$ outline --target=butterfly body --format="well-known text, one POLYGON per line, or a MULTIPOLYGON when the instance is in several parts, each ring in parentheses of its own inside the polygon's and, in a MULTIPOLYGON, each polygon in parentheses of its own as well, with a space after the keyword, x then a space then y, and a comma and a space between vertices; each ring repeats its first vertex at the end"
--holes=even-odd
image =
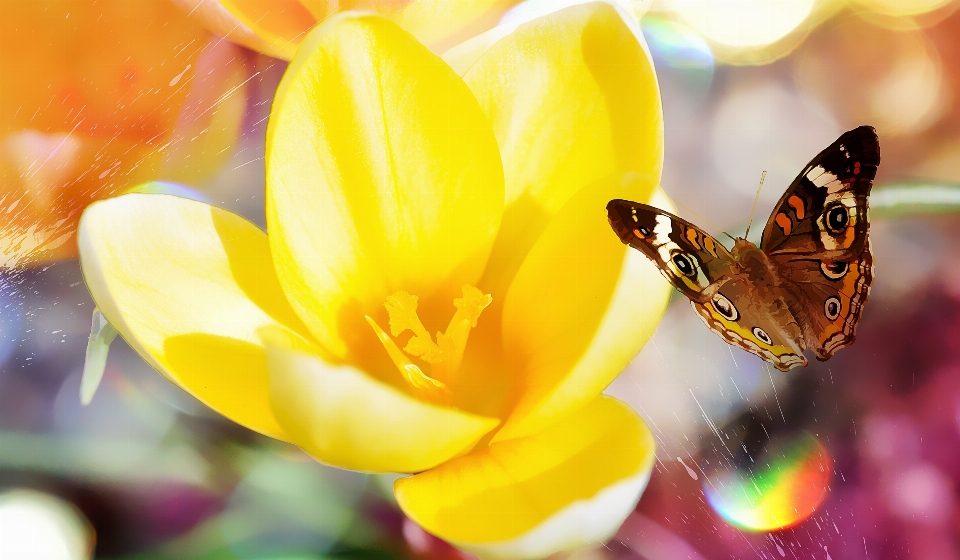
POLYGON ((658 267, 662 274, 691 301, 693 308, 710 328, 729 343, 756 354, 782 371, 808 363, 802 352, 811 348, 819 360, 826 360, 837 350, 853 342, 856 328, 873 279, 873 261, 868 238, 867 200, 879 161, 879 145, 872 127, 860 127, 842 135, 836 142, 815 157, 788 188, 765 226, 760 246, 739 237, 731 250, 688 221, 653 207, 625 200, 611 200, 607 207, 610 224, 622 242, 646 254, 658 267))

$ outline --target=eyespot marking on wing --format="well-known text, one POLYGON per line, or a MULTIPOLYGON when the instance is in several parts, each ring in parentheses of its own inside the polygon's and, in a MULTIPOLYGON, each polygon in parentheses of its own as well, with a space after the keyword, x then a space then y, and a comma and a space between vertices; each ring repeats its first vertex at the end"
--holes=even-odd
POLYGON ((689 277, 694 277, 697 273, 697 266, 693 263, 688 255, 684 253, 674 253, 671 260, 682 275, 689 277))
POLYGON ((829 280, 838 280, 844 277, 849 270, 849 264, 846 262, 837 262, 821 261, 820 268, 822 274, 829 280))
POLYGON ((824 214, 825 218, 824 222, 828 231, 832 233, 839 233, 845 228, 849 220, 849 211, 841 204, 835 204, 825 210, 824 214))
POLYGON ((732 321, 728 320, 711 306, 690 301, 692 306, 707 326, 730 344, 741 348, 760 357, 769 362, 780 371, 788 371, 794 367, 808 365, 805 357, 796 353, 788 347, 779 345, 767 345, 770 347, 762 347, 754 341, 749 330, 732 321))
POLYGON ((718 292, 713 298, 711 302, 714 308, 720 315, 729 320, 736 322, 740 316, 739 312, 736 307, 728 298, 718 292))
POLYGON ((767 345, 772 345, 772 340, 768 334, 760 327, 754 327, 752 330, 752 334, 761 342, 767 345))
POLYGON ((820 241, 826 250, 835 250, 844 249, 852 245, 856 237, 856 227, 859 221, 856 195, 851 191, 828 195, 824 203, 824 211, 817 217, 816 226, 820 233, 820 241))
POLYGON ((824 308, 825 315, 829 320, 834 321, 839 317, 842 307, 840 299, 835 296, 831 296, 825 301, 824 308))

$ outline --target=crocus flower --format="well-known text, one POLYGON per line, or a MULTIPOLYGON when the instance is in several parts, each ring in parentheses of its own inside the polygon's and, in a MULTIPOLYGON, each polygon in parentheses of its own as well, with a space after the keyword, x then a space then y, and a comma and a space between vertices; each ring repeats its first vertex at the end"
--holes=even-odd
POLYGON ((142 181, 158 178, 163 165, 167 165, 166 179, 193 180, 218 167, 237 135, 245 104, 242 86, 244 71, 238 48, 225 42, 212 42, 209 33, 166 0, 107 0, 94 3, 63 0, 3 2, 0 8, 0 168, 0 269, 76 255, 74 235, 82 209, 95 199, 111 196, 142 181))
POLYGON ((654 444, 644 421, 624 403, 599 394, 645 343, 664 311, 670 288, 641 254, 627 251, 606 224, 605 203, 614 196, 656 202, 662 159, 662 116, 653 65, 639 32, 609 3, 572 6, 479 38, 449 55, 463 76, 394 23, 373 15, 338 14, 311 32, 286 71, 274 101, 266 139, 267 234, 242 218, 210 205, 166 195, 130 194, 89 206, 82 218, 79 241, 84 278, 100 310, 132 347, 169 379, 223 415, 260 433, 296 444, 323 463, 360 471, 416 473, 396 482, 395 494, 401 509, 424 529, 464 549, 488 556, 533 558, 607 539, 634 506, 652 469, 654 444))
POLYGON ((469 37, 494 26, 500 16, 520 0, 285 0, 172 0, 213 32, 252 49, 274 57, 290 60, 311 28, 324 19, 342 10, 367 10, 393 20, 424 43, 435 48, 449 47, 460 39, 469 37))

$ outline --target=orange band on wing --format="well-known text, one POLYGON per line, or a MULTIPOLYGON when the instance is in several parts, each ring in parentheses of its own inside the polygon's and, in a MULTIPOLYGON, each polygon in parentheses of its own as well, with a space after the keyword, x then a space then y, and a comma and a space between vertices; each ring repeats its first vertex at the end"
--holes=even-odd
POLYGON ((792 223, 789 217, 785 214, 781 212, 777 214, 775 220, 776 224, 780 227, 785 235, 790 235, 792 228, 792 223))
POLYGON ((691 228, 687 228, 685 234, 687 239, 692 245, 698 249, 702 249, 702 248, 698 241, 698 232, 691 228))
POLYGON ((717 252, 715 243, 712 238, 708 236, 704 236, 703 244, 705 249, 711 254, 715 257, 719 257, 717 252))
POLYGON ((805 209, 803 201, 796 195, 792 195, 788 198, 787 202, 790 207, 794 209, 798 220, 803 220, 805 215, 805 209))

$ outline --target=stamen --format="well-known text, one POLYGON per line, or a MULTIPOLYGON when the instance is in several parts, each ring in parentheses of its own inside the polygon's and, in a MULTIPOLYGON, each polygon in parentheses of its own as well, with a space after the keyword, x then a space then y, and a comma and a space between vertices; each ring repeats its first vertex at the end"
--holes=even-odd
POLYGON ((443 402, 447 400, 448 392, 446 385, 426 375, 416 364, 412 363, 391 338, 379 326, 370 316, 366 316, 367 321, 373 329, 389 355, 406 381, 416 389, 424 392, 434 400, 443 402))
POLYGON ((450 381, 459 369, 469 336, 470 330, 477 326, 477 321, 481 313, 492 301, 492 296, 484 293, 472 286, 466 285, 462 288, 464 297, 453 300, 457 311, 448 326, 446 332, 437 334, 437 342, 446 359, 442 364, 435 365, 433 373, 438 378, 450 381))
POLYGON ((443 361, 444 357, 441 349, 432 340, 429 334, 423 326, 416 312, 418 297, 403 291, 398 291, 386 299, 385 306, 389 315, 389 322, 392 336, 395 337, 410 329, 414 334, 403 350, 408 353, 418 357, 431 364, 443 361))
POLYGON ((412 386, 445 400, 449 395, 449 386, 454 382, 462 360, 471 329, 475 327, 481 313, 492 301, 492 296, 466 284, 462 289, 464 297, 453 300, 457 309, 445 332, 437 332, 435 343, 417 315, 418 297, 403 291, 396 292, 386 299, 385 306, 388 312, 391 335, 395 337, 409 330, 414 334, 403 349, 407 354, 418 357, 431 365, 431 375, 427 375, 400 350, 395 341, 368 316, 366 318, 402 375, 412 386))

